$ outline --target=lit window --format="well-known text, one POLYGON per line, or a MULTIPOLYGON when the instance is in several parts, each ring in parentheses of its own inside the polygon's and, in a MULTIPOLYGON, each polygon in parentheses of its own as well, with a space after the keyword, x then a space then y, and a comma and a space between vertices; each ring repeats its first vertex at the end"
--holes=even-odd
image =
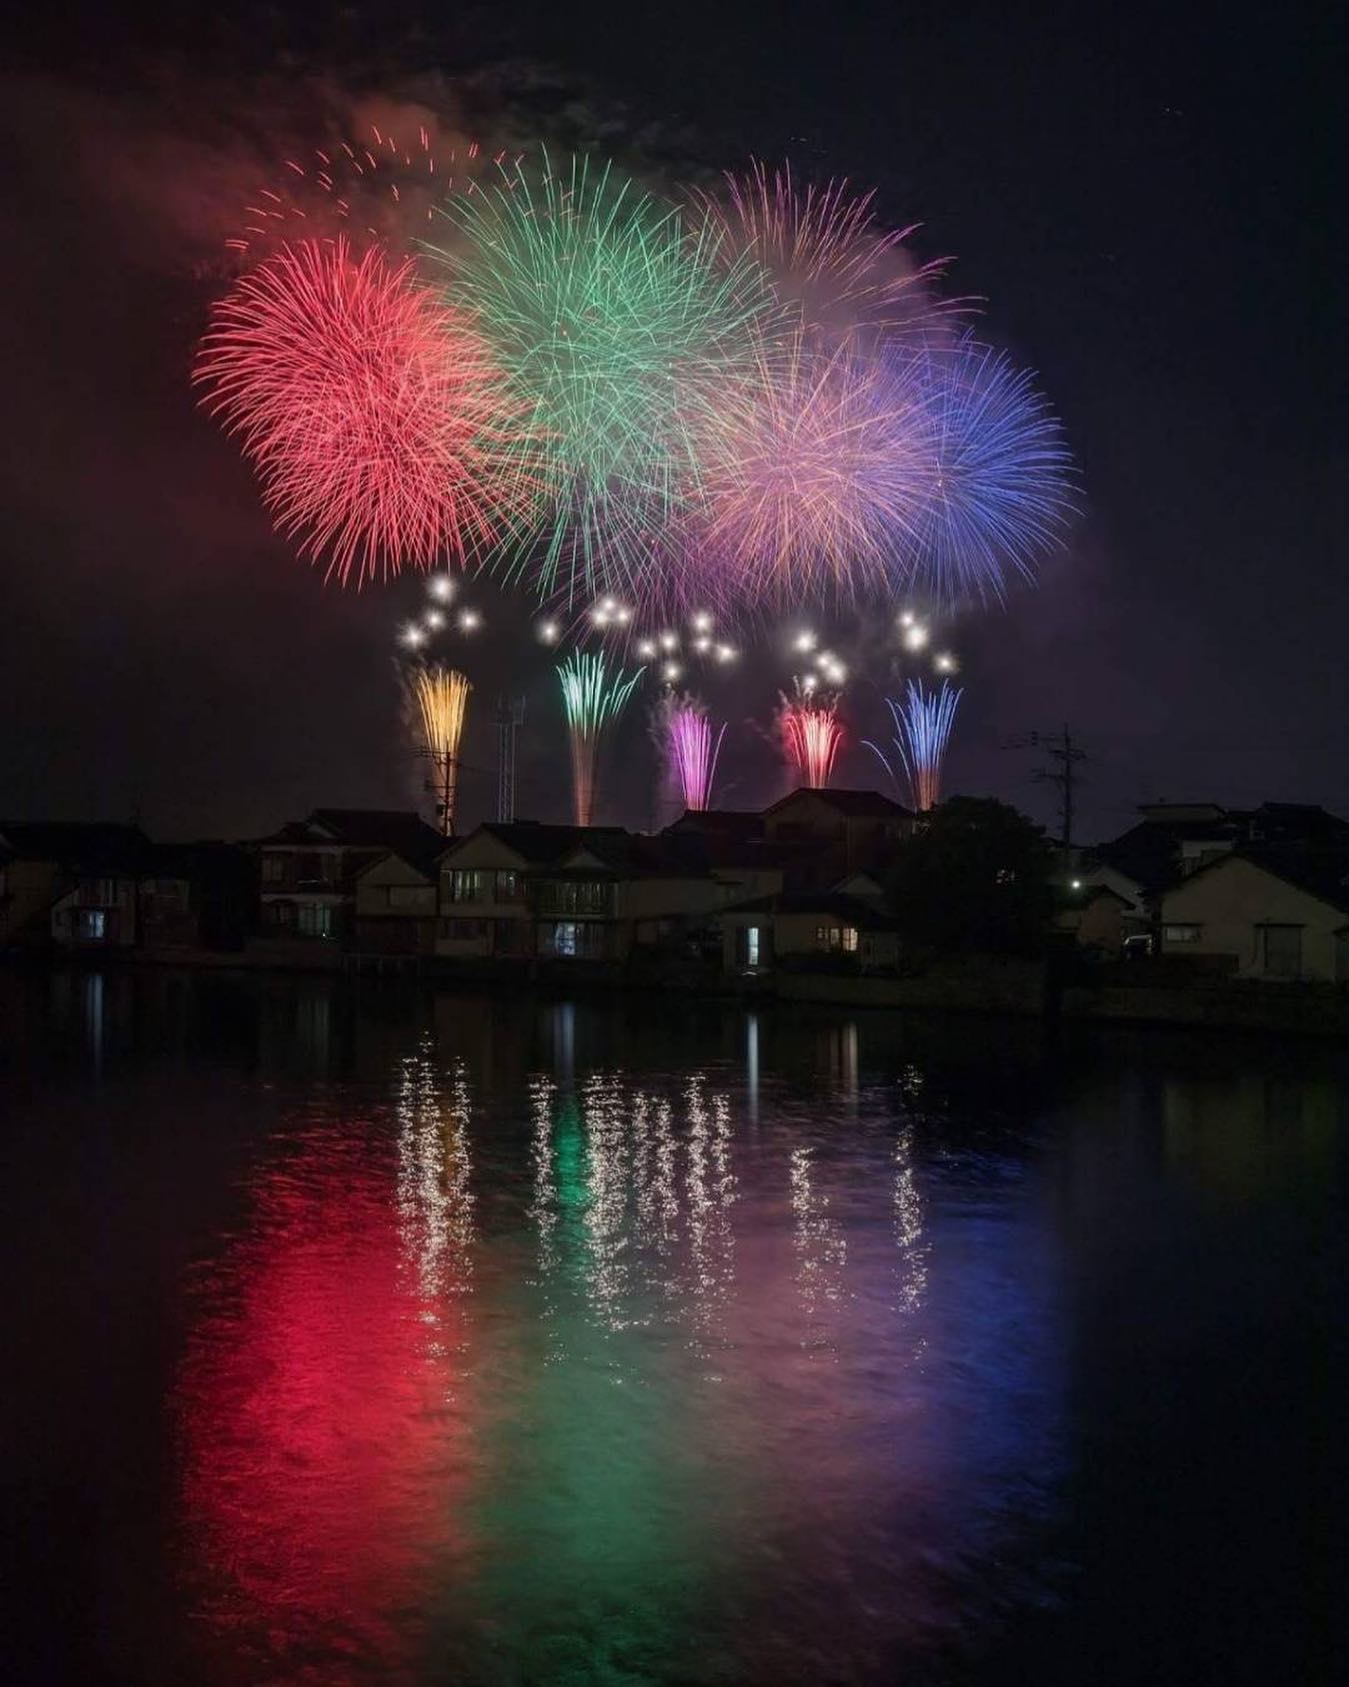
POLYGON ((746 929, 746 960, 749 967, 758 967, 760 963, 760 929, 756 926, 752 926, 746 929))
POLYGON ((855 953, 858 948, 859 934, 857 928, 843 928, 842 935, 842 948, 849 953, 855 953))
POLYGON ((452 870, 450 874, 450 901, 455 902, 477 901, 484 894, 486 874, 475 870, 452 870))
POLYGON ((1200 924, 1167 924, 1163 929, 1163 937, 1165 942, 1169 944, 1173 943, 1180 944, 1198 942, 1201 930, 1200 924))
POLYGON ((558 957, 589 959, 604 959, 606 947, 605 927, 595 922, 564 921, 553 923, 541 929, 543 952, 558 957))
POLYGON ((552 903, 556 912, 568 915, 595 915, 608 913, 610 887, 606 881, 564 881, 553 886, 552 903))
POLYGON ((79 939, 85 941, 102 941, 106 934, 106 913, 100 909, 79 909, 76 918, 76 934, 79 939))

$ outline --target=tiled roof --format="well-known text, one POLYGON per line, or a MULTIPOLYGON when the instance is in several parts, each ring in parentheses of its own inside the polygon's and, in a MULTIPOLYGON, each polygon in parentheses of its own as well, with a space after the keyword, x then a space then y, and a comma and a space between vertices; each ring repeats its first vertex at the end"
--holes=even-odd
POLYGON ((868 790, 845 790, 830 788, 800 787, 768 808, 765 813, 771 816, 805 796, 813 797, 848 818, 863 818, 894 819, 911 817, 910 811, 880 792, 868 790))
POLYGON ((262 845, 281 845, 320 847, 326 841, 350 848, 386 849, 404 856, 418 864, 443 850, 447 840, 414 811, 363 809, 315 808, 304 821, 290 822, 275 833, 258 841, 262 845))
POLYGON ((674 831, 721 835, 738 834, 748 837, 761 835, 763 830, 763 814, 758 811, 716 810, 686 810, 666 831, 674 831))
POLYGON ((630 836, 620 828, 588 828, 518 820, 514 821, 486 822, 477 830, 490 834, 533 866, 548 866, 582 845, 594 848, 597 853, 616 840, 630 836))

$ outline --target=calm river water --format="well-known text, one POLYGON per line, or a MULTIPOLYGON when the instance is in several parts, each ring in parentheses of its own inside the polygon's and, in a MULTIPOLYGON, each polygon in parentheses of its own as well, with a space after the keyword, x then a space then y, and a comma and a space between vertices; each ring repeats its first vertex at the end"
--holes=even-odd
POLYGON ((336 987, 325 981, 113 972, 0 977, 7 1318, 3 1449, 12 1624, 6 1679, 137 1684, 619 1684, 1311 1682, 1330 1674, 1342 1473, 1349 1056, 1328 1046, 1093 1032, 1054 1045, 1033 1025, 694 1006, 684 1000, 562 1000, 336 987))

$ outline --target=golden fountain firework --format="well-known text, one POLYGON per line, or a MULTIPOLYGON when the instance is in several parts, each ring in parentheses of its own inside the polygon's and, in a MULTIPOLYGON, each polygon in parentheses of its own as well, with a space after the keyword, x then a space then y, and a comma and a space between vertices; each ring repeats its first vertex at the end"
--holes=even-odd
POLYGON ((459 750, 471 686, 469 680, 457 670, 438 666, 428 666, 417 670, 411 679, 411 691, 419 712, 422 736, 436 772, 436 785, 441 811, 442 830, 447 836, 453 834, 459 763, 459 750))

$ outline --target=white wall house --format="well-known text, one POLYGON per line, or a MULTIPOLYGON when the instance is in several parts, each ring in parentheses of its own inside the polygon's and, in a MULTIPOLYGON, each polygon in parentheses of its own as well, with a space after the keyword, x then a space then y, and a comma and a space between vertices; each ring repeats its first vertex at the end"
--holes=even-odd
POLYGON ((1234 853, 1201 867, 1162 898, 1162 954, 1229 959, 1239 976, 1275 980, 1306 980, 1349 983, 1349 885, 1328 868, 1310 872, 1234 853))
POLYGON ((451 846, 440 859, 436 954, 447 957, 525 957, 533 954, 533 916, 525 893, 528 871, 558 854, 568 841, 569 828, 533 827, 525 822, 483 826, 451 846))

